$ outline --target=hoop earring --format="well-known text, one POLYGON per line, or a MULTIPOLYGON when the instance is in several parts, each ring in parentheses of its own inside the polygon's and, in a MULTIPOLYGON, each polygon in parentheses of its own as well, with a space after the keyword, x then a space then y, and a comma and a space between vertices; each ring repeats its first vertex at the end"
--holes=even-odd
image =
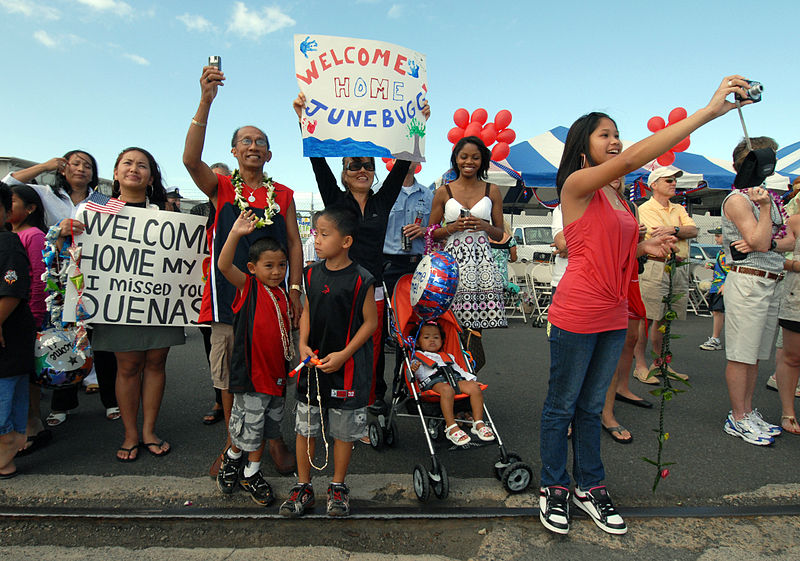
POLYGON ((581 154, 581 164, 580 168, 583 169, 586 167, 587 160, 585 154, 581 154))

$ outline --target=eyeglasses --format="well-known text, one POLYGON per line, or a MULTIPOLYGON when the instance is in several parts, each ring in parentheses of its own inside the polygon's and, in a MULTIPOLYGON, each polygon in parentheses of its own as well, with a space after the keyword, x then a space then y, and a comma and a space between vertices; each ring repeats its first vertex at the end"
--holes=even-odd
MULTIPOLYGON (((237 140, 237 143, 241 143, 245 146, 250 146, 254 143, 253 139, 247 137, 237 140)), ((265 138, 262 137, 255 139, 255 144, 260 147, 267 147, 268 144, 265 138)))
POLYGON ((664 182, 670 184, 677 183, 677 179, 673 177, 669 178, 662 178, 664 182))
POLYGON ((352 161, 347 164, 346 169, 353 172, 358 171, 363 168, 367 171, 374 171, 376 166, 370 161, 352 161))

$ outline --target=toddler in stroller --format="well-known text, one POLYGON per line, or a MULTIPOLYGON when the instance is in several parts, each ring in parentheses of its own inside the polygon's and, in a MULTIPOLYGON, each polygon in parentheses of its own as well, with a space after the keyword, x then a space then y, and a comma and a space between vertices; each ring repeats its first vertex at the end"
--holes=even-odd
POLYGON ((491 441, 495 439, 494 433, 483 421, 484 404, 481 388, 474 375, 459 366, 452 355, 441 352, 444 341, 445 333, 441 326, 435 321, 427 321, 420 327, 416 346, 418 350, 414 355, 411 368, 422 391, 433 390, 440 395, 439 403, 445 422, 445 437, 457 446, 465 446, 470 442, 470 438, 456 423, 454 413, 455 395, 459 393, 468 395, 474 421, 470 431, 483 441, 491 441))

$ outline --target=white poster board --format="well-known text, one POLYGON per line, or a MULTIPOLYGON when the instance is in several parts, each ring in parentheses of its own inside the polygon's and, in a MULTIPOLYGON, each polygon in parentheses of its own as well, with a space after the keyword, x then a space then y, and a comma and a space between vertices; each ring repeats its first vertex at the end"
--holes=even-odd
MULTIPOLYGON (((76 243, 82 247, 80 268, 84 281, 83 301, 89 316, 88 323, 185 326, 197 324, 204 285, 204 260, 208 254, 205 217, 173 212, 151 210, 125 206, 118 214, 114 215, 85 210, 76 218, 85 224, 86 230, 76 237, 76 243)), ((75 321, 75 311, 78 295, 75 285, 68 281, 65 299, 64 322, 75 321)))
POLYGON ((425 119, 421 113, 427 94, 427 73, 425 56, 411 49, 378 41, 320 35, 294 35, 295 68, 298 84, 307 101, 301 120, 304 157, 364 156, 383 157, 425 162, 425 119))

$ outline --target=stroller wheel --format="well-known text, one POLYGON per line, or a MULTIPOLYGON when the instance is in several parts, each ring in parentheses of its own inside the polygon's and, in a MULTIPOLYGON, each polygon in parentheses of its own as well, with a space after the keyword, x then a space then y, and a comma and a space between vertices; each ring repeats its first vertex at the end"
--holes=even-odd
POLYGON ((378 421, 374 420, 368 424, 368 436, 370 441, 370 445, 377 450, 381 449, 384 441, 383 434, 383 430, 378 421))
POLYGON ((398 429, 396 421, 393 419, 389 426, 384 429, 384 433, 383 435, 385 444, 390 447, 394 447, 398 443, 399 439, 398 429))
POLYGON ((438 482, 436 479, 432 479, 432 485, 434 493, 438 499, 443 500, 447 498, 449 494, 449 481, 447 471, 444 465, 440 465, 439 467, 438 482))
POLYGON ((422 464, 417 464, 414 468, 412 476, 414 491, 419 501, 426 502, 430 499, 431 487, 426 468, 422 464))
POLYGON ((526 462, 515 462, 506 468, 502 477, 502 483, 505 489, 511 493, 520 493, 526 490, 532 480, 533 472, 531 467, 526 462))
POLYGON ((523 461, 519 455, 514 452, 508 452, 507 455, 507 462, 503 462, 502 456, 497 457, 494 463, 493 467, 494 475, 498 480, 502 481, 503 475, 505 470, 512 464, 523 461))

